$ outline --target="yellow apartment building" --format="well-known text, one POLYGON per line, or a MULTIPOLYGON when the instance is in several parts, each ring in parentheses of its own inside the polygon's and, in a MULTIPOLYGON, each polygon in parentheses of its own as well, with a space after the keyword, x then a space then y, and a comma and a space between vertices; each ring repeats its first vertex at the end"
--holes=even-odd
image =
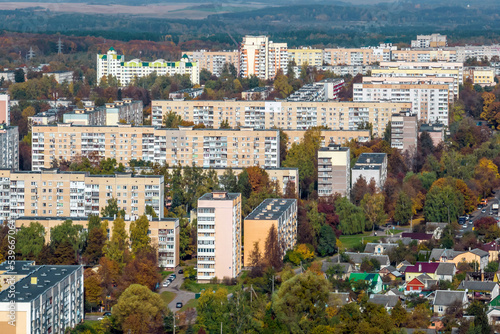
POLYGON ((33 126, 32 141, 32 170, 39 170, 44 167, 49 168, 54 160, 70 159, 78 155, 85 156, 94 155, 97 159, 114 158, 125 165, 132 159, 147 161, 161 164, 204 167, 247 167, 256 165, 267 168, 278 168, 280 163, 279 152, 279 131, 275 129, 269 129, 256 131, 252 128, 230 129, 194 129, 190 127, 181 127, 177 129, 158 128, 153 126, 135 127, 129 125, 107 126, 77 126, 66 124, 60 124, 51 126, 33 126))
POLYGON ((323 66, 323 49, 300 48, 298 49, 288 49, 289 59, 290 62, 294 61, 297 66, 302 66, 307 63, 310 66, 323 66))
POLYGON ((496 86, 495 77, 495 69, 490 67, 467 67, 464 72, 465 72, 465 79, 470 79, 475 86, 477 84, 483 87, 492 86, 496 86))
POLYGON ((239 67, 240 55, 238 50, 224 51, 220 51, 198 50, 199 51, 183 52, 182 51, 182 55, 186 55, 195 62, 197 62, 200 69, 205 69, 209 71, 216 76, 220 76, 222 72, 223 68, 226 63, 234 65, 239 74, 239 67))
POLYGON ((282 257, 285 255, 286 251, 294 248, 297 240, 297 199, 266 199, 249 214, 244 220, 244 266, 247 267, 251 265, 251 260, 250 255, 256 241, 258 242, 260 251, 263 258, 266 259, 265 244, 270 228, 275 225, 278 235, 278 240, 282 253, 282 257))
POLYGON ((457 54, 456 50, 427 49, 422 50, 420 49, 404 49, 400 50, 396 50, 392 51, 392 61, 418 62, 429 62, 433 61, 444 62, 457 62, 457 54))
MULTIPOLYGON (((178 218, 151 218, 149 221, 148 235, 151 241, 151 245, 157 249, 158 261, 158 266, 170 270, 174 270, 179 264, 179 245, 180 227, 178 218)), ((51 229, 63 223, 67 220, 72 220, 73 224, 78 225, 82 225, 86 231, 88 224, 88 217, 20 217, 15 221, 16 229, 18 229, 22 226, 28 226, 32 222, 39 222, 45 229, 45 242, 50 243, 51 229)), ((109 241, 112 237, 113 217, 108 218, 102 218, 102 221, 108 220, 107 237, 109 241)), ((130 235, 130 226, 133 220, 127 219, 125 222, 125 228, 127 235, 130 235)))
POLYGON ((124 173, 112 175, 91 175, 87 172, 61 172, 56 169, 52 169, 34 172, 15 172, 3 169, 0 173, 0 218, 5 220, 12 221, 22 216, 51 217, 55 216, 70 217, 87 217, 91 214, 99 215, 101 208, 105 207, 109 199, 113 198, 117 199, 119 209, 124 209, 127 216, 139 216, 145 214, 146 206, 151 205, 158 216, 163 218, 164 196, 164 176, 156 176, 133 175, 129 173, 124 173))

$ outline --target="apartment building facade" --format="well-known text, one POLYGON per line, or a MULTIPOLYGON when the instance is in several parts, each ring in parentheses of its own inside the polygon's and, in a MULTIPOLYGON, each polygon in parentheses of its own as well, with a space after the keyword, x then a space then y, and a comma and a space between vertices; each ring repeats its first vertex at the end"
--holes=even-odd
POLYGON ((352 186, 357 182, 360 177, 363 177, 369 184, 373 178, 378 189, 382 189, 385 184, 387 177, 387 165, 388 165, 386 153, 362 153, 358 158, 355 164, 351 170, 352 182, 352 186))
POLYGON ((495 69, 492 67, 466 67, 464 72, 465 74, 465 80, 469 79, 474 85, 478 84, 482 87, 494 86, 496 85, 495 78, 496 77, 495 73, 495 69))
POLYGON ((438 122, 448 125, 449 85, 444 85, 412 84, 408 85, 372 83, 359 83, 353 85, 353 101, 385 101, 385 100, 397 102, 411 102, 412 106, 412 112, 417 114, 419 120, 426 122, 438 122))
POLYGON ((145 214, 146 206, 151 206, 160 218, 163 217, 164 199, 164 176, 154 176, 132 175, 128 173, 109 175, 91 175, 86 172, 61 172, 56 169, 51 169, 38 172, 17 172, 0 169, 0 220, 12 221, 23 216, 51 217, 55 216, 72 217, 87 217, 91 214, 100 215, 100 210, 106 206, 109 199, 113 198, 117 199, 119 209, 124 209, 127 215, 138 216, 145 214))
POLYGON ((407 49, 395 50, 392 51, 392 61, 419 62, 429 62, 433 61, 442 62, 457 62, 457 54, 456 50, 432 49, 407 49))
POLYGON ((103 107, 87 106, 82 109, 75 109, 72 111, 63 115, 63 123, 70 123, 76 125, 96 125, 98 126, 123 124, 143 125, 143 102, 139 100, 133 100, 130 98, 124 98, 123 100, 107 103, 103 107))
MULTIPOLYGON (((48 333, 61 334, 66 333, 68 328, 73 328, 84 320, 84 287, 83 266, 71 265, 45 265, 23 264, 23 276, 14 285, 14 289, 7 289, 0 292, 0 333, 28 333, 39 334, 48 333), (15 305, 16 326, 14 327, 8 323, 12 310, 12 305, 15 305), (12 290, 15 292, 12 297, 12 290)), ((0 277, 9 277, 18 273, 10 269, 3 272, 0 277)), ((0 266, 4 266, 8 262, 3 262, 0 266)))
POLYGON ((223 121, 227 121, 230 127, 235 128, 241 126, 258 129, 280 128, 286 130, 306 130, 312 127, 323 126, 333 130, 358 130, 362 124, 373 123, 373 135, 379 135, 383 133, 392 113, 398 113, 405 110, 411 110, 411 102, 345 102, 335 101, 321 102, 263 101, 238 101, 234 100, 214 101, 205 100, 181 101, 155 100, 152 104, 152 126, 160 126, 163 116, 171 112, 175 113, 180 116, 183 120, 205 125, 206 127, 219 128, 223 121))
POLYGON ((19 132, 17 126, 8 126, 5 124, 0 124, 0 168, 10 169, 15 170, 19 170, 19 132))
MULTIPOLYGON (((180 227, 178 218, 156 218, 148 217, 149 221, 148 235, 151 245, 157 250, 158 262, 158 266, 167 270, 174 270, 179 264, 179 249, 180 227)), ((49 243, 52 228, 60 225, 69 219, 76 225, 81 225, 86 231, 88 227, 88 217, 42 216, 26 216, 15 219, 16 230, 24 226, 28 226, 32 222, 38 222, 45 228, 45 242, 49 243)), ((132 216, 127 214, 125 218, 125 232, 130 236, 130 226, 132 222, 136 220, 139 216, 132 216)), ((113 233, 113 223, 114 217, 103 217, 102 220, 108 220, 107 239, 111 240, 113 233)))
POLYGON ((436 34, 426 35, 417 35, 416 39, 411 41, 411 47, 414 48, 429 48, 446 47, 447 45, 447 37, 446 35, 442 35, 438 33, 434 33, 436 34))
POLYGON ((323 63, 325 64, 337 66, 338 65, 360 66, 365 65, 371 65, 379 62, 390 61, 392 51, 398 49, 390 44, 388 45, 381 45, 378 47, 354 48, 328 48, 324 49, 324 56, 323 63))
POLYGON ((287 43, 275 43, 266 36, 244 36, 240 48, 240 75, 243 77, 248 77, 254 75, 263 80, 273 80, 280 69, 286 75, 289 57, 287 43))
POLYGON ((350 149, 347 147, 342 147, 339 145, 331 144, 326 147, 321 147, 318 152, 318 196, 323 197, 329 196, 338 193, 342 196, 346 196, 349 197, 351 188, 350 173, 350 149))
POLYGON ((494 57, 500 57, 500 47, 499 43, 494 45, 487 45, 473 46, 475 45, 458 46, 451 48, 446 49, 451 49, 456 51, 457 55, 457 62, 464 63, 467 59, 471 59, 475 58, 479 60, 486 58, 490 60, 494 57))
POLYGON ((197 50, 199 51, 183 52, 182 51, 182 55, 186 55, 200 66, 200 70, 203 69, 210 71, 214 75, 218 77, 222 74, 224 64, 233 64, 238 73, 240 73, 239 69, 240 65, 240 54, 238 50, 222 51, 197 50))
POLYGON ((241 193, 213 192, 204 195, 198 199, 197 220, 197 240, 198 244, 197 255, 197 280, 201 283, 208 283, 213 279, 234 278, 238 276, 242 268, 242 256, 241 252, 242 246, 241 198, 241 193))
POLYGON ((407 151, 411 154, 415 153, 417 148, 418 134, 418 119, 416 114, 406 113, 402 113, 400 114, 393 114, 391 118, 391 147, 396 148, 402 151, 402 152, 407 151))
MULTIPOLYGON (((368 75, 374 68, 378 68, 378 65, 338 65, 334 66, 330 65, 323 65, 321 66, 315 66, 313 67, 319 71, 326 72, 331 72, 337 76, 348 76, 346 75, 356 76, 357 74, 368 75)), ((294 69, 295 77, 298 78, 300 77, 302 71, 302 67, 298 66, 294 66, 293 69, 294 69)))
POLYGON ((10 98, 8 94, 0 94, 0 124, 4 124, 7 126, 11 125, 10 124, 10 98))
POLYGON ((78 126, 67 124, 59 124, 55 126, 33 126, 32 139, 32 170, 36 171, 42 168, 49 168, 54 160, 70 159, 75 156, 91 156, 96 159, 115 158, 117 162, 127 165, 130 160, 141 160, 154 163, 173 165, 205 167, 248 167, 257 165, 266 168, 274 168, 279 167, 280 160, 279 153, 279 130, 271 129, 256 131, 252 128, 232 129, 193 129, 193 127, 181 127, 177 129, 156 128, 152 126, 134 127, 129 125, 107 126, 78 126))
POLYGON ((176 74, 184 75, 188 75, 193 85, 199 84, 199 65, 195 62, 190 60, 187 55, 182 56, 181 60, 171 62, 160 59, 149 62, 145 62, 139 59, 134 59, 126 62, 124 55, 118 55, 116 51, 111 47, 106 54, 97 54, 97 79, 100 80, 104 77, 110 75, 117 78, 122 86, 127 86, 133 81, 135 77, 141 77, 149 75, 154 72, 158 75, 165 75, 172 76, 176 74))
POLYGON ((300 67, 306 64, 310 66, 323 66, 323 55, 324 51, 321 49, 315 49, 303 47, 303 48, 292 49, 288 49, 289 58, 289 62, 295 62, 296 65, 300 67))
POLYGON ((259 246, 259 251, 264 259, 268 256, 265 251, 265 247, 266 239, 272 226, 276 228, 278 236, 278 243, 280 247, 282 259, 288 250, 292 250, 295 246, 297 241, 297 199, 264 199, 244 220, 244 267, 251 266, 251 252, 256 241, 259 246))

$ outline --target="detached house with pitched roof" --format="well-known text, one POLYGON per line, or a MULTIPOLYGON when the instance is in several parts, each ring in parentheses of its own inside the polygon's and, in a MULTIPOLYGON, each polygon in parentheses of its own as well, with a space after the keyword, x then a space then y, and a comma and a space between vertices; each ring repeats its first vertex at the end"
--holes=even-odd
POLYGON ((351 273, 349 277, 349 281, 364 281, 368 283, 369 287, 368 292, 375 293, 380 293, 383 289, 383 283, 381 278, 379 274, 375 273, 351 273))
POLYGON ((458 266, 458 264, 462 262, 469 263, 477 263, 480 267, 477 269, 483 270, 488 265, 489 257, 489 252, 482 250, 477 248, 472 250, 466 251, 457 251, 445 249, 440 249, 436 248, 432 250, 429 260, 433 261, 451 263, 453 263, 458 266))

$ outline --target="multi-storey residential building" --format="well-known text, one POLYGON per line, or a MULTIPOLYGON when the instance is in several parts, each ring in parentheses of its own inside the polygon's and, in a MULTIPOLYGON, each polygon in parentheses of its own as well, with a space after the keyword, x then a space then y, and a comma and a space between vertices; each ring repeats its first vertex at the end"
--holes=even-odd
POLYGON ((443 47, 447 46, 447 37, 446 35, 442 35, 438 33, 434 33, 436 34, 426 35, 417 35, 417 36, 416 40, 412 40, 411 43, 411 47, 414 48, 432 48, 443 47))
POLYGON ((19 276, 19 280, 14 283, 13 287, 0 292, 0 332, 5 333, 28 333, 39 334, 48 333, 61 334, 66 333, 68 328, 73 328, 84 320, 84 286, 83 267, 75 265, 37 265, 23 261, 20 269, 4 261, 0 266, 0 278, 7 283, 8 288, 12 276, 19 276), (15 309, 15 327, 7 323, 15 309), (22 275, 17 274, 22 271, 22 275))
MULTIPOLYGON (((149 221, 148 235, 151 245, 157 250, 158 262, 158 266, 170 270, 175 269, 179 264, 179 245, 180 227, 178 218, 156 218, 148 217, 149 221)), ((28 226, 32 222, 39 222, 45 229, 45 239, 46 243, 50 242, 51 229, 64 223, 65 221, 70 220, 76 225, 82 225, 86 231, 88 224, 88 217, 74 217, 52 216, 35 216, 29 217, 19 217, 15 222, 16 230, 23 226, 28 226)), ((112 228, 114 217, 103 217, 102 220, 108 220, 108 230, 107 237, 109 241, 114 233, 112 228)), ((127 214, 125 218, 125 229, 128 235, 130 235, 130 225, 138 216, 131 216, 127 214)))
MULTIPOLYGON (((326 72, 331 72, 337 76, 345 76, 349 75, 351 76, 355 76, 358 74, 367 75, 375 68, 379 67, 376 65, 340 65, 334 66, 328 65, 324 65, 322 66, 315 66, 313 67, 319 71, 326 72)), ((293 68, 296 78, 299 78, 303 67, 298 66, 294 66, 293 68)), ((312 67, 314 66, 309 66, 312 67)))
POLYGON ((441 62, 380 62, 380 69, 372 69, 372 76, 385 77, 429 77, 429 76, 442 78, 443 77, 450 77, 454 79, 453 90, 455 98, 458 98, 459 94, 459 85, 463 84, 463 63, 441 62))
POLYGON ((326 147, 320 148, 318 152, 318 196, 329 196, 338 193, 342 196, 346 196, 349 197, 351 185, 350 176, 350 149, 347 147, 342 147, 339 145, 331 144, 326 147))
POLYGON ((19 169, 19 132, 17 126, 8 126, 4 124, 0 124, 0 168, 4 168, 8 169, 17 170, 19 169))
POLYGON ((162 118, 170 112, 176 113, 184 120, 218 129, 223 121, 227 121, 230 127, 235 127, 243 126, 257 129, 280 128, 286 131, 298 129, 303 130, 313 127, 323 126, 333 130, 357 130, 359 125, 373 123, 373 134, 378 135, 383 133, 392 113, 396 113, 406 110, 411 110, 411 102, 339 102, 335 101, 321 102, 258 101, 238 101, 234 100, 214 101, 204 100, 182 101, 152 100, 152 126, 161 126, 162 118))
POLYGON ((43 73, 43 76, 52 77, 60 84, 64 82, 71 83, 73 82, 73 76, 74 72, 72 71, 56 71, 52 72, 49 72, 43 73))
POLYGON ((7 220, 12 221, 22 216, 53 217, 53 216, 86 217, 91 214, 99 215, 101 208, 105 207, 109 199, 113 198, 117 199, 119 209, 125 210, 126 214, 132 216, 139 216, 145 214, 146 206, 151 206, 160 218, 163 217, 164 199, 164 176, 156 176, 132 175, 127 173, 112 175, 91 175, 87 172, 61 172, 56 169, 50 169, 39 172, 16 172, 0 168, 0 220, 7 220))
POLYGON ((263 87, 256 87, 242 92, 241 95, 242 100, 266 100, 269 95, 273 89, 273 87, 271 86, 267 86, 263 87))
POLYGON ((251 253, 254 243, 258 242, 260 254, 266 259, 265 244, 270 230, 273 226, 277 229, 278 242, 281 252, 282 257, 285 255, 286 251, 294 248, 297 240, 297 199, 264 199, 244 220, 244 267, 251 266, 251 253))
POLYGON ((29 116, 28 119, 28 124, 30 131, 32 125, 43 125, 54 124, 56 123, 58 119, 57 114, 58 110, 56 109, 49 109, 49 110, 41 112, 38 113, 33 116, 29 116))
POLYGON ((130 98, 124 98, 123 100, 107 103, 103 107, 87 106, 83 109, 76 109, 63 115, 63 123, 71 123, 77 125, 96 125, 100 126, 107 125, 128 124, 139 125, 143 125, 143 102, 139 100, 133 100, 130 98))
POLYGON ((0 94, 0 124, 6 124, 8 127, 10 123, 10 104, 9 95, 5 94, 0 94))
POLYGON ((407 49, 395 50, 392 51, 392 61, 420 62, 428 62, 432 61, 445 62, 457 62, 457 54, 456 50, 430 49, 407 49))
POLYGON ((204 88, 187 88, 178 91, 169 93, 169 99, 183 99, 187 97, 194 99, 195 98, 203 94, 204 88))
POLYGON ((419 120, 426 122, 438 122, 448 125, 449 85, 443 85, 413 84, 408 85, 373 83, 359 83, 353 85, 353 101, 385 101, 385 100, 397 102, 411 102, 412 106, 412 112, 417 114, 419 120))
POLYGON ((444 124, 437 123, 435 124, 421 124, 419 131, 419 137, 423 132, 427 132, 431 138, 434 146, 436 146, 443 142, 445 138, 445 128, 444 124))
POLYGON ((313 66, 323 66, 323 49, 315 49, 303 47, 298 49, 288 49, 289 58, 289 62, 295 62, 296 65, 300 67, 306 64, 313 66))
POLYGON ((344 85, 344 79, 326 79, 319 82, 304 85, 298 90, 291 94, 287 99, 287 101, 301 102, 314 101, 321 101, 338 100, 338 94, 344 85))
POLYGON ((197 63, 190 60, 188 56, 184 55, 180 61, 170 62, 160 59, 150 62, 145 62, 139 59, 134 59, 125 63, 125 57, 122 55, 118 55, 116 51, 111 47, 106 54, 97 54, 97 77, 99 81, 105 76, 111 75, 117 78, 122 86, 128 85, 136 77, 141 77, 149 75, 154 72, 158 75, 167 75, 172 76, 175 74, 188 75, 192 84, 199 84, 199 67, 197 63))
POLYGON ((220 76, 223 70, 224 64, 231 64, 235 66, 237 73, 239 73, 240 59, 240 54, 238 50, 226 51, 218 51, 198 50, 200 51, 187 52, 183 52, 182 55, 186 55, 195 62, 199 64, 200 70, 205 69, 209 71, 216 76, 220 76))
POLYGON ((466 67, 464 72, 466 81, 468 78, 475 85, 477 84, 483 87, 490 86, 496 86, 495 77, 495 69, 491 67, 466 67))
POLYGON ((287 75, 288 58, 289 60, 287 43, 275 43, 269 40, 267 36, 245 36, 240 47, 240 76, 247 77, 254 75, 263 80, 272 80, 281 69, 287 75))
POLYGON ((197 220, 197 239, 198 243, 197 254, 197 281, 203 283, 208 283, 213 278, 222 279, 225 277, 234 278, 238 276, 242 268, 242 256, 241 252, 242 246, 241 197, 241 193, 213 192, 204 195, 198 199, 197 220))
MULTIPOLYGON (((331 144, 344 144, 352 140, 362 143, 367 142, 371 139, 370 129, 356 130, 335 130, 321 129, 320 140, 320 147, 325 147, 331 144)), ((307 130, 283 130, 288 136, 288 148, 290 148, 293 143, 299 143, 304 136, 307 130)))
POLYGON ((407 150, 411 154, 415 153, 417 148, 418 132, 418 120, 416 114, 406 113, 402 113, 398 114, 393 114, 391 118, 391 147, 399 149, 403 152, 407 150))
POLYGON ((353 65, 357 66, 366 65, 370 65, 378 62, 389 61, 391 60, 391 52, 397 48, 389 44, 390 45, 381 45, 378 47, 354 48, 328 48, 324 50, 324 56, 323 63, 330 65, 353 65))
POLYGON ((457 55, 457 62, 464 63, 468 59, 475 59, 480 60, 485 58, 490 60, 494 57, 500 57, 500 47, 499 43, 494 45, 488 45, 474 46, 470 45, 462 46, 458 46, 450 48, 446 48, 446 50, 450 49, 456 51, 457 55))
POLYGON ((373 178, 377 187, 381 190, 385 184, 387 177, 387 153, 362 153, 358 158, 356 162, 351 171, 352 179, 352 186, 356 183, 360 177, 363 177, 369 184, 373 178))
POLYGON ((256 131, 252 128, 230 129, 193 129, 193 127, 181 127, 177 129, 156 128, 152 126, 134 127, 129 125, 107 126, 78 126, 67 124, 59 124, 55 126, 33 126, 32 139, 32 170, 39 170, 44 167, 49 168, 54 160, 70 159, 75 156, 91 156, 97 159, 114 158, 120 163, 127 165, 130 160, 141 160, 154 163, 173 165, 205 167, 247 167, 256 165, 267 168, 274 168, 279 167, 279 130, 271 129, 256 131))

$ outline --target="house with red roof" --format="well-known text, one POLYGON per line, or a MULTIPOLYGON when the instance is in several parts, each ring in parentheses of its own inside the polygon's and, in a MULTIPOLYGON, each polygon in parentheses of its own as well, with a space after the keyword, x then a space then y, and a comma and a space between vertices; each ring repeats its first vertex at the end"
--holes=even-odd
POLYGON ((421 274, 410 281, 406 283, 404 294, 420 293, 425 290, 430 290, 432 286, 436 285, 438 281, 434 279, 432 279, 429 275, 425 274, 421 274))

